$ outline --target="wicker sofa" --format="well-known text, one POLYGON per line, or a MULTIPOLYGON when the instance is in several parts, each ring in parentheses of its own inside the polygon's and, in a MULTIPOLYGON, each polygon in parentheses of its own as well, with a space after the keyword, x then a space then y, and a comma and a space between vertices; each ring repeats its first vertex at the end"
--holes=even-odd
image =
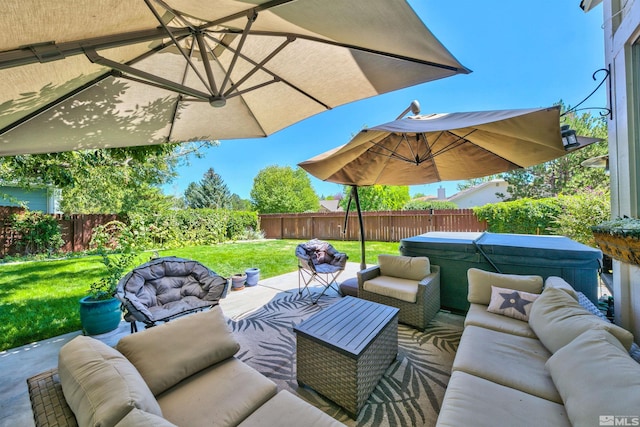
POLYGON ((437 423, 440 427, 469 425, 480 426, 593 426, 614 424, 601 424, 604 416, 638 416, 640 405, 640 365, 628 354, 634 339, 629 332, 588 311, 585 306, 588 301, 560 277, 549 277, 544 283, 541 276, 502 275, 471 268, 468 272, 470 309, 465 320, 465 325, 437 423))
POLYGON ((276 384, 235 357, 239 347, 228 328, 220 307, 216 306, 210 310, 184 317, 122 338, 114 348, 90 337, 78 336, 60 348, 58 369, 28 379, 29 389, 36 426, 157 426, 297 426, 302 424, 312 426, 343 426, 338 421, 291 393, 277 390, 276 384))
POLYGON ((378 258, 378 265, 370 267, 357 273, 358 285, 358 297, 367 300, 391 306, 399 309, 399 322, 424 330, 428 324, 440 309, 440 266, 430 265, 428 257, 416 257, 381 254, 378 258))

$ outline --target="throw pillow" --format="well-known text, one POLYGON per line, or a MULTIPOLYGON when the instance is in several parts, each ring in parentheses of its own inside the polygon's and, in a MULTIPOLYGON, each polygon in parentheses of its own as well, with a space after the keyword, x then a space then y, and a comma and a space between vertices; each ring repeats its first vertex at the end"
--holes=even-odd
POLYGON ((422 280, 431 273, 429 257, 417 257, 383 254, 378 255, 378 264, 380 268, 381 275, 405 279, 420 281, 422 280))
POLYGON ((529 320, 530 326, 546 348, 553 353, 569 343, 585 331, 592 329, 602 329, 606 330, 616 337, 625 348, 629 349, 633 342, 633 335, 624 329, 596 316, 583 307, 567 293, 560 289, 551 287, 544 290, 540 296, 532 305, 529 320))
POLYGON ((491 302, 491 286, 497 286, 520 291, 537 294, 542 293, 543 279, 541 276, 533 275, 525 275, 505 274, 490 272, 471 267, 467 272, 468 284, 468 301, 471 303, 487 305, 491 302))
POLYGON ((162 416, 160 407, 146 383, 131 363, 119 352, 101 341, 85 336, 77 336, 60 349, 58 361, 58 368, 60 380, 65 399, 76 416, 79 426, 113 426, 135 407, 155 415, 162 416))
POLYGON ((540 295, 521 291, 493 286, 491 288, 491 299, 487 311, 494 313, 503 315, 514 318, 519 320, 528 321, 533 301, 540 295))
POLYGON ((137 369, 155 396, 199 371, 233 356, 241 348, 230 331, 220 307, 216 306, 207 311, 185 316, 172 321, 122 338, 117 344, 117 348, 137 369))
POLYGON ((549 276, 545 281, 545 288, 549 288, 551 287, 555 288, 560 289, 566 292, 571 296, 577 301, 579 301, 578 295, 573 287, 563 279, 561 277, 553 276, 549 276))
POLYGON ((600 425, 603 416, 623 416, 638 415, 640 406, 640 364, 633 360, 617 339, 605 330, 588 330, 552 355, 546 362, 546 366, 563 401, 571 424, 575 426, 600 425))

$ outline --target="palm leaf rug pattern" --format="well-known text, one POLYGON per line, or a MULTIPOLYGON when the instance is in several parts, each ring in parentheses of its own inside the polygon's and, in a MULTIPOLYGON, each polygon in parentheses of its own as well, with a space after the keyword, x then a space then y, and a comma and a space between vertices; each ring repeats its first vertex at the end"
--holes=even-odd
POLYGON ((339 297, 323 296, 314 306, 306 296, 296 293, 283 292, 260 309, 228 320, 229 326, 242 347, 236 356, 275 382, 279 389, 285 389, 299 396, 349 426, 434 426, 451 372, 451 368, 463 328, 463 317, 440 311, 424 332, 401 324, 398 328, 399 349, 397 359, 390 365, 356 420, 351 419, 339 406, 307 387, 299 386, 296 379, 296 340, 293 327, 310 316, 338 301, 339 297))

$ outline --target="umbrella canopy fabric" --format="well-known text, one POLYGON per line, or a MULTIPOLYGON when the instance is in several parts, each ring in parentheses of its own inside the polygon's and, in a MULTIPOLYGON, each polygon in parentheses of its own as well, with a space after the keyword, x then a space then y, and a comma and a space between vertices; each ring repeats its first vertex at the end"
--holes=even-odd
POLYGON ((389 185, 415 185, 442 181, 471 179, 535 165, 563 156, 567 153, 563 146, 560 129, 560 107, 439 114, 413 116, 363 130, 346 144, 303 162, 298 165, 321 180, 348 185, 365 186, 378 184, 389 185))
POLYGON ((264 137, 308 117, 343 104, 406 87, 470 71, 460 64, 426 27, 405 0, 219 0, 204 2, 197 0, 138 0, 126 2, 115 0, 44 2, 37 0, 7 0, 0 18, 3 35, 0 39, 0 155, 9 155, 201 140, 264 137))

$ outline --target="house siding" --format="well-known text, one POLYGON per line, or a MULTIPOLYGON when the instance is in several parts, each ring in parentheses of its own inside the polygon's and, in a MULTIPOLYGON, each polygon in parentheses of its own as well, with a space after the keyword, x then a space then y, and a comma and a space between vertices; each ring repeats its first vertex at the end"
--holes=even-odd
POLYGON ((56 213, 55 199, 52 195, 53 191, 46 188, 40 188, 26 189, 15 187, 0 186, 0 206, 22 206, 19 202, 23 202, 30 211, 39 211, 45 213, 56 213))

